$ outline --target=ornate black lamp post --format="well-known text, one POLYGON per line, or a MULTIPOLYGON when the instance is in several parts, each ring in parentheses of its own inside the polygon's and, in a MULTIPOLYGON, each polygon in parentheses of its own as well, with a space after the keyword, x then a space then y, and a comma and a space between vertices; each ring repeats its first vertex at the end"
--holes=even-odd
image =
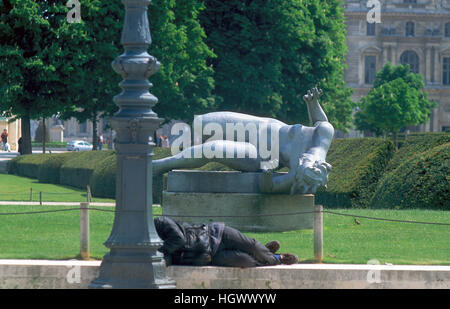
POLYGON ((174 282, 166 277, 163 256, 156 250, 163 244, 156 232, 153 221, 152 202, 152 150, 154 146, 153 135, 161 121, 151 108, 159 101, 148 90, 152 85, 147 79, 160 68, 160 63, 152 56, 147 53, 147 49, 151 41, 147 13, 147 8, 151 0, 122 0, 125 6, 126 12, 121 42, 125 49, 124 53, 115 59, 112 64, 113 69, 123 77, 120 87, 124 90, 113 99, 120 109, 110 121, 117 134, 116 146, 117 156, 116 199, 116 212, 112 232, 105 244, 111 251, 104 256, 100 269, 99 277, 90 284, 90 288, 175 288, 174 282))

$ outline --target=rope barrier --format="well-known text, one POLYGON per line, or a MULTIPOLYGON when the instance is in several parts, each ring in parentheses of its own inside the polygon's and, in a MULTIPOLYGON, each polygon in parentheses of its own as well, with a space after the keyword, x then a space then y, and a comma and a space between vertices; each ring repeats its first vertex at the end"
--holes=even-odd
POLYGON ((450 226, 450 223, 446 223, 426 222, 416 221, 402 220, 394 219, 380 218, 357 215, 345 214, 330 211, 324 210, 323 213, 327 213, 336 215, 353 217, 356 218, 362 218, 374 220, 388 221, 393 222, 408 223, 419 224, 438 225, 450 226))
POLYGON ((48 210, 40 211, 35 211, 23 212, 19 212, 11 213, 13 212, 4 213, 0 213, 0 215, 23 215, 38 214, 47 213, 62 212, 78 210, 82 209, 80 208, 69 208, 65 209, 48 210))
MULTIPOLYGON (((304 212, 286 213, 282 214, 278 213, 267 214, 253 215, 250 216, 246 215, 230 215, 226 216, 222 215, 216 216, 215 215, 207 216, 181 215, 172 215, 168 214, 156 215, 154 216, 160 216, 178 218, 182 217, 183 218, 236 218, 255 217, 278 216, 288 216, 308 214, 316 213, 318 211, 310 211, 308 212, 304 212)), ((345 214, 333 211, 323 210, 322 213, 357 218, 362 218, 372 220, 386 221, 399 223, 420 224, 431 225, 450 226, 450 223, 432 222, 415 221, 394 219, 365 216, 350 214, 345 214)), ((79 210, 82 208, 72 208, 51 210, 39 211, 19 212, 15 212, 0 213, 0 216, 5 215, 24 215, 37 214, 58 212, 62 212, 79 210)), ((135 211, 113 210, 91 207, 87 209, 96 211, 116 213, 123 212, 143 212, 141 211, 135 211)))

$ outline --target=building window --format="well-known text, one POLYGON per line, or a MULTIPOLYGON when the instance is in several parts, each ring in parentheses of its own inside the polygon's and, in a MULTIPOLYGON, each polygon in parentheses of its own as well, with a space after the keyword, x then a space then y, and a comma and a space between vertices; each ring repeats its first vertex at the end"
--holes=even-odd
POLYGON ((374 81, 376 76, 376 56, 366 56, 365 59, 365 84, 373 84, 374 81))
POLYGON ((419 72, 419 58, 417 54, 413 51, 406 51, 401 55, 400 60, 401 64, 404 65, 409 65, 410 67, 411 72, 418 74, 419 72))
POLYGON ((417 4, 417 0, 403 0, 403 3, 406 4, 417 4))
POLYGON ((450 37, 450 23, 446 23, 445 26, 445 37, 450 37))
POLYGON ((447 57, 443 59, 443 84, 446 85, 450 85, 450 58, 448 57, 447 57))
POLYGON ((405 33, 407 37, 413 37, 415 34, 415 24, 412 22, 407 22, 406 24, 406 28, 405 33))
POLYGON ((82 134, 87 133, 87 123, 86 121, 84 122, 79 124, 79 132, 82 133, 82 134))
POLYGON ((375 36, 376 29, 375 26, 376 28, 376 23, 371 23, 367 22, 367 26, 366 26, 367 31, 366 32, 367 36, 375 36))

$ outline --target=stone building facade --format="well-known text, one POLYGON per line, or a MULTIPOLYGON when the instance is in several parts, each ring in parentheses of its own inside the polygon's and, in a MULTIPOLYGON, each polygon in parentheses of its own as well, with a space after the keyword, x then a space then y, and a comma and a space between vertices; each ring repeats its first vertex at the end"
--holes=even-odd
POLYGON ((376 72, 382 68, 386 62, 390 62, 394 65, 401 64, 410 64, 412 70, 423 75, 429 98, 440 105, 432 112, 431 119, 426 123, 410 129, 414 131, 431 132, 438 132, 450 130, 450 0, 381 0, 380 23, 369 23, 367 16, 372 7, 367 7, 368 0, 345 0, 345 12, 347 23, 347 43, 348 47, 347 62, 347 69, 345 73, 345 80, 354 90, 353 100, 357 101, 362 97, 366 95, 372 86, 376 72))
MULTIPOLYGON (((76 118, 71 118, 67 120, 61 120, 56 117, 46 118, 46 126, 50 136, 50 140, 59 142, 64 141, 68 142, 68 141, 81 139, 87 141, 92 142, 93 129, 93 125, 92 121, 88 120, 84 123, 80 123, 76 118)), ((98 134, 102 133, 106 138, 112 134, 110 129, 107 129, 107 122, 105 118, 99 118, 97 124, 98 134)), ((32 120, 31 123, 31 134, 32 140, 34 140, 37 128, 42 121, 32 120)))
POLYGON ((0 134, 2 133, 4 129, 6 129, 8 133, 8 143, 10 146, 11 151, 18 151, 18 141, 21 135, 21 119, 13 121, 10 122, 11 118, 4 117, 0 117, 0 134))

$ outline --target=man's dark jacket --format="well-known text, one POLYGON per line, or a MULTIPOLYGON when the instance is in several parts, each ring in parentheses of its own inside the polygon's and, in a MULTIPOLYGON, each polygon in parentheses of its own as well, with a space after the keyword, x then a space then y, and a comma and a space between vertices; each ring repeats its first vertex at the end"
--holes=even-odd
POLYGON ((163 246, 158 250, 164 254, 167 264, 184 265, 193 265, 200 266, 209 265, 213 256, 217 251, 221 241, 224 228, 224 223, 217 222, 206 225, 192 225, 185 223, 180 223, 167 217, 159 217, 154 220, 156 230, 159 236, 164 242, 163 246))

